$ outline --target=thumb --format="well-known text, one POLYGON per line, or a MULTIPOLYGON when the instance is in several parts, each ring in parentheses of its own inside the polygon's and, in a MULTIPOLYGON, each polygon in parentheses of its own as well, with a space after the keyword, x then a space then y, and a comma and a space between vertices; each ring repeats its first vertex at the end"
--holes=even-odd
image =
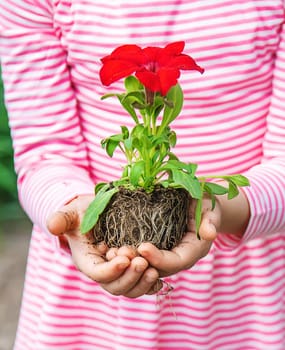
POLYGON ((80 220, 78 212, 77 212, 73 206, 68 206, 68 205, 57 211, 50 216, 47 221, 47 227, 50 232, 55 235, 60 235, 72 230, 78 228, 80 220))
POLYGON ((217 233, 217 229, 219 222, 219 221, 216 214, 212 211, 207 211, 203 214, 201 224, 199 230, 199 234, 203 240, 212 241, 217 237, 218 231, 217 233))

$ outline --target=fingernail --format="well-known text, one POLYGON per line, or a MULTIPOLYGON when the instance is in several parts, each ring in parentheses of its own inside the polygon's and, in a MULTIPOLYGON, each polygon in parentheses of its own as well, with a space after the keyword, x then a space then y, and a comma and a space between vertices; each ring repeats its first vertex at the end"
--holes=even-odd
POLYGON ((146 266, 142 265, 138 265, 135 267, 135 271, 139 273, 143 272, 146 268, 146 266))
POLYGON ((124 269, 128 267, 129 265, 129 263, 125 262, 126 263, 122 263, 118 264, 118 268, 123 270, 124 269))
POLYGON ((146 282, 148 283, 152 283, 156 281, 157 280, 157 276, 150 275, 146 275, 146 282))
POLYGON ((139 254, 144 257, 147 257, 149 255, 147 250, 143 249, 139 249, 139 254))

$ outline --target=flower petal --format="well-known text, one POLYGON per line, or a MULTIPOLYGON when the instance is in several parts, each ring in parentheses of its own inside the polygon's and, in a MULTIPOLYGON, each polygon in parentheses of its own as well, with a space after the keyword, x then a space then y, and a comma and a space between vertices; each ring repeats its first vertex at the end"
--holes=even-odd
POLYGON ((137 64, 122 60, 107 60, 103 65, 99 73, 102 84, 108 86, 114 82, 130 75, 137 70, 140 66, 137 65, 137 64))
POLYGON ((204 70, 204 69, 196 64, 195 60, 191 57, 187 55, 183 54, 179 55, 174 57, 168 62, 167 67, 172 67, 177 69, 190 70, 196 70, 203 74, 204 70))
POLYGON ((180 74, 179 70, 174 68, 161 68, 157 73, 159 77, 160 85, 160 92, 162 96, 165 96, 167 94, 171 87, 175 86, 177 83, 177 79, 179 78, 180 74))
POLYGON ((158 47, 147 47, 143 49, 143 53, 147 59, 148 63, 153 63, 157 61, 160 56, 161 53, 163 49, 158 47))
POLYGON ((112 52, 110 55, 106 56, 101 59, 102 63, 104 63, 111 60, 122 60, 127 61, 132 63, 141 64, 145 63, 146 59, 145 54, 144 56, 143 51, 139 46, 135 45, 123 45, 118 47, 114 50, 112 52))
POLYGON ((154 72, 144 69, 136 72, 136 76, 138 79, 145 87, 146 88, 153 92, 159 92, 160 90, 160 81, 158 75, 154 72))
POLYGON ((118 47, 109 55, 101 59, 103 65, 100 71, 100 77, 103 84, 107 86, 120 79, 128 76, 136 72, 136 76, 145 87, 153 92, 159 92, 163 95, 166 95, 170 88, 176 84, 180 74, 180 70, 196 70, 203 74, 204 69, 196 64, 195 60, 191 57, 182 53, 185 45, 184 41, 167 44, 164 48, 150 46, 143 49, 136 45, 123 45, 118 47))
POLYGON ((171 43, 167 45, 166 45, 164 49, 163 50, 163 54, 173 55, 177 55, 181 54, 184 49, 185 45, 185 43, 184 41, 181 41, 177 42, 171 43))

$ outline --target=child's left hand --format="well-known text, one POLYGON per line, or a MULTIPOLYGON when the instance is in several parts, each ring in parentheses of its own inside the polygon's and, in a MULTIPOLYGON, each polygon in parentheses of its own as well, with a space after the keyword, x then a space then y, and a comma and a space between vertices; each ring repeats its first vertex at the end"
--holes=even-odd
POLYGON ((146 259, 151 266, 158 270, 160 277, 164 277, 172 275, 180 271, 189 269, 196 264, 199 260, 207 255, 212 245, 212 241, 200 240, 197 239, 196 233, 192 232, 187 232, 182 240, 178 246, 174 248, 170 251, 164 250, 160 250, 150 243, 144 243, 139 246, 138 249, 139 254, 146 259))

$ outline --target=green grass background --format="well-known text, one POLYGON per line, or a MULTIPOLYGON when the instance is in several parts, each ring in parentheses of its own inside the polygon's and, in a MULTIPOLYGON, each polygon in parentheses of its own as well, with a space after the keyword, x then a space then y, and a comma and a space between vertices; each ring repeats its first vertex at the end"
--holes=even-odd
POLYGON ((20 206, 18 201, 16 179, 16 175, 14 170, 13 157, 13 151, 12 144, 8 122, 7 112, 5 107, 3 94, 4 90, 1 75, 1 66, 0 69, 0 222, 5 221, 21 219, 25 216, 20 206))

